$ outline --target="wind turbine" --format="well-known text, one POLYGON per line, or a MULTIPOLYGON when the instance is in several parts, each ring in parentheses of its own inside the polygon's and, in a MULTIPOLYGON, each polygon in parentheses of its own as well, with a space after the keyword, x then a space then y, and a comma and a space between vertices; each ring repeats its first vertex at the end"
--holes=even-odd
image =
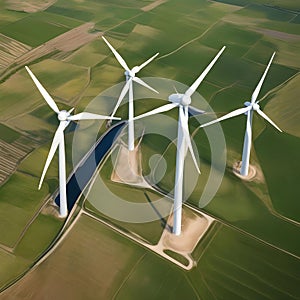
POLYGON ((245 107, 237 109, 227 114, 226 115, 215 120, 207 123, 200 127, 204 127, 229 118, 244 114, 247 116, 246 127, 243 149, 242 159, 242 163, 240 173, 243 176, 248 176, 251 145, 252 135, 252 124, 253 112, 255 111, 262 117, 266 120, 278 130, 282 133, 282 131, 266 114, 262 112, 259 105, 259 101, 256 101, 261 88, 264 81, 273 59, 275 55, 275 51, 270 60, 266 69, 254 91, 251 98, 251 102, 247 101, 244 103, 245 107))
POLYGON ((129 151, 134 151, 134 114, 133 91, 133 81, 157 93, 159 93, 147 84, 142 80, 135 75, 153 60, 160 53, 157 53, 142 64, 138 66, 136 66, 131 69, 128 66, 125 61, 121 56, 106 39, 106 38, 102 36, 103 39, 108 46, 111 50, 118 61, 125 71, 124 73, 126 78, 126 83, 123 88, 121 92, 116 105, 111 116, 113 116, 117 110, 121 102, 129 90, 128 114, 128 147, 129 151))
POLYGON ((59 110, 56 104, 52 98, 27 66, 25 66, 27 71, 45 100, 50 107, 57 115, 58 119, 60 122, 58 127, 55 133, 45 165, 43 170, 38 189, 40 189, 46 173, 49 166, 51 162, 58 147, 59 147, 59 178, 60 200, 60 217, 66 217, 68 213, 67 207, 66 184, 65 152, 64 131, 71 121, 82 120, 107 119, 121 119, 117 118, 106 116, 85 112, 80 113, 75 115, 71 115, 71 113, 74 109, 73 107, 70 111, 63 110, 59 110))
POLYGON ((178 126, 177 141, 176 164, 175 184, 174 195, 173 220, 173 233, 176 235, 180 235, 181 231, 182 206, 183 190, 183 182, 184 162, 188 149, 190 152, 198 173, 201 173, 193 150, 189 131, 188 122, 189 115, 188 114, 189 106, 191 103, 191 97, 210 70, 216 62, 225 49, 225 46, 224 46, 192 85, 188 89, 184 94, 177 93, 175 94, 171 94, 168 99, 172 103, 164 105, 160 107, 139 116, 133 119, 138 119, 156 114, 168 111, 176 107, 179 107, 178 126))

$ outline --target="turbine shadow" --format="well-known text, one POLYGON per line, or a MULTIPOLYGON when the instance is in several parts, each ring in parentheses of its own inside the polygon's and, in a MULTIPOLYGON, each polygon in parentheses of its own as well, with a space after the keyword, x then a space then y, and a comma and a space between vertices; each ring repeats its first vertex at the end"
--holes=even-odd
POLYGON ((170 232, 172 232, 173 228, 173 226, 171 226, 168 224, 166 219, 161 215, 159 211, 155 206, 145 191, 144 194, 147 200, 153 209, 160 219, 161 221, 161 225, 162 227, 170 232))

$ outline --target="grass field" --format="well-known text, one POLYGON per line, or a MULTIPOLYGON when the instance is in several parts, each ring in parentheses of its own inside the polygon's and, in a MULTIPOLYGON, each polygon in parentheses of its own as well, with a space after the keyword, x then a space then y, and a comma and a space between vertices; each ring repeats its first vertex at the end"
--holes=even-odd
POLYGON ((1 237, 0 242, 8 246, 12 247, 17 240, 22 231, 30 219, 42 204, 42 199, 47 195, 47 188, 43 187, 40 192, 37 190, 38 182, 38 178, 32 178, 31 176, 18 172, 13 175, 10 178, 7 182, 1 189, 1 203, 0 201, 1 212, 0 223, 1 237), (9 231, 6 229, 9 228, 9 231))
POLYGON ((24 271, 24 269, 28 268, 30 261, 5 251, 1 249, 0 252, 0 261, 1 265, 0 274, 0 281, 1 287, 2 287, 14 280, 18 275, 24 271))
MULTIPOLYGON (((291 0, 220 0, 216 1, 196 0, 169 0, 147 12, 141 9, 154 1, 96 1, 58 0, 44 12, 28 13, 7 10, 0 1, 0 33, 28 46, 36 47, 67 31, 87 22, 95 23, 94 31, 102 31, 132 67, 141 63, 156 52, 160 52, 159 57, 140 72, 139 76, 154 76, 170 78, 190 85, 224 44, 228 47, 198 90, 219 116, 243 105, 249 99, 273 51, 277 52, 259 97, 263 110, 286 132, 279 134, 259 118, 254 117, 253 126, 254 141, 250 161, 262 169, 265 182, 242 182, 231 174, 232 163, 240 159, 245 121, 244 116, 222 123, 227 145, 227 169, 220 189, 205 210, 227 225, 218 224, 197 247, 198 265, 187 273, 117 234, 103 225, 83 215, 53 255, 34 271, 22 279, 9 296, 31 295, 36 300, 45 294, 55 299, 60 292, 63 298, 104 298, 131 299, 140 298, 141 294, 150 299, 172 298, 207 299, 299 299, 299 260, 279 250, 250 238, 250 234, 295 255, 300 253, 298 217, 299 205, 298 170, 299 136, 297 106, 300 40, 299 3, 291 0), (242 234, 233 228, 241 229, 248 234, 242 234)), ((0 104, 1 138, 10 144, 25 136, 31 141, 33 152, 19 165, 17 170, 0 189, 0 244, 13 247, 25 226, 43 202, 48 193, 57 189, 57 158, 51 163, 42 191, 35 190, 57 123, 56 117, 44 101, 24 69, 20 69, 0 83, 0 104)), ((30 67, 61 108, 81 110, 102 91, 124 80, 124 72, 100 37, 73 51, 59 51, 31 63, 30 67)), ((61 222, 49 216, 39 215, 11 254, 0 250, 0 287, 8 283, 25 270, 49 245, 61 226, 61 222)), ((165 155, 157 170, 168 164, 164 179, 154 174, 162 188, 172 191, 174 180, 175 145, 167 147, 176 134, 171 121, 162 129, 161 123, 150 119, 146 122, 159 132, 169 132, 173 138, 164 138, 147 131, 142 143, 144 175, 149 175, 157 163, 158 154, 165 155)), ((114 198, 123 197, 126 201, 148 203, 143 190, 111 183, 109 179, 111 165, 107 162, 100 173, 104 183, 94 190, 104 198, 103 205, 113 205, 114 198)), ((124 230, 140 236, 151 243, 157 242, 162 229, 160 220, 143 224, 125 223, 99 213, 99 209, 87 203, 86 207, 96 215, 124 230)), ((199 130, 194 137, 200 153, 202 174, 188 202, 197 207, 210 171, 210 147, 203 131, 199 130)), ((106 96, 105 101, 95 102, 93 109, 109 114, 123 85, 119 84, 114 93, 106 96)), ((77 154, 77 162, 92 140, 88 133, 94 126, 82 124, 83 138, 77 154)), ((166 102, 149 99, 135 102, 136 115, 166 102)), ((71 167, 72 133, 67 135, 68 171, 71 167)), ((116 114, 127 118, 127 105, 123 105, 116 114)), ((160 95, 167 98, 166 90, 173 94, 174 89, 170 84, 160 95)), ((194 131, 198 122, 191 120, 189 130, 194 131)), ((177 121, 177 110, 166 114, 177 121)), ((192 175, 192 165, 188 156, 187 165, 192 175)), ((147 192, 154 204, 157 196, 147 192)), ((142 123, 138 123, 136 131, 141 131, 142 123)), ((192 104, 201 109, 199 101, 192 104)), ((117 207, 124 215, 129 212, 117 207)))
POLYGON ((1 138, 3 140, 9 143, 11 143, 18 139, 20 136, 21 135, 17 132, 8 127, 3 124, 0 124, 1 138))
POLYGON ((35 261, 44 251, 54 239, 62 225, 62 221, 57 219, 50 215, 46 215, 40 214, 31 225, 25 236, 21 240, 15 250, 16 255, 32 261, 35 261))
MULTIPOLYGON (((48 59, 50 60, 45 60, 37 64, 30 66, 30 68, 35 75, 43 84, 49 93, 60 100, 67 103, 71 103, 73 98, 78 95, 89 82, 88 72, 87 68, 82 67, 54 60, 48 59)), ((21 75, 29 77, 26 71, 23 70, 21 75)), ((36 89, 33 82, 32 84, 32 89, 36 89)), ((41 102, 44 101, 41 96, 41 102)))
POLYGON ((291 218, 299 221, 299 216, 297 212, 299 209, 299 202, 295 199, 298 199, 300 194, 298 189, 294 187, 298 185, 297 184, 299 161, 295 160, 291 161, 282 159, 282 155, 285 157, 295 157, 296 153, 298 153, 300 145, 299 139, 293 136, 287 135, 281 136, 275 133, 271 130, 267 130, 257 139, 255 145, 257 148, 257 154, 263 167, 272 200, 276 209, 283 214, 291 218), (263 144, 267 144, 274 150, 270 152, 266 150, 263 144), (281 175, 286 174, 286 177, 281 175))
POLYGON ((66 61, 75 65, 81 65, 87 67, 93 67, 107 57, 101 53, 101 48, 105 48, 102 46, 104 46, 101 40, 99 39, 84 46, 79 49, 66 59, 66 61))
POLYGON ((299 118, 299 110, 298 108, 299 104, 297 100, 298 86, 300 80, 300 76, 297 75, 283 87, 278 91, 274 92, 273 96, 270 100, 265 107, 265 112, 269 115, 273 116, 277 121, 278 125, 286 132, 295 136, 300 137, 299 118))
POLYGON ((1 30, 6 35, 22 42, 31 46, 37 46, 60 34, 64 33, 67 29, 67 28, 55 25, 50 24, 44 21, 40 18, 29 18, 27 17, 15 22, 15 23, 4 26, 1 30), (28 31, 31 31, 32 34, 28 35, 28 31))

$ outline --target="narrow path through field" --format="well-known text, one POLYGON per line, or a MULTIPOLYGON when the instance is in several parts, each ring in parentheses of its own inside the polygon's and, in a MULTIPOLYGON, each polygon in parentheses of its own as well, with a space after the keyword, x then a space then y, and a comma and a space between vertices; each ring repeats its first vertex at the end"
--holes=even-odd
POLYGON ((186 42, 180 46, 176 49, 164 55, 157 58, 156 60, 160 60, 173 54, 177 52, 186 46, 201 38, 212 29, 215 25, 219 23, 219 21, 216 21, 216 22, 212 24, 200 35, 192 39, 191 40, 186 42))
POLYGON ((147 12, 155 8, 164 3, 168 1, 169 0, 157 0, 152 3, 148 5, 141 8, 141 10, 144 10, 142 11, 147 12))

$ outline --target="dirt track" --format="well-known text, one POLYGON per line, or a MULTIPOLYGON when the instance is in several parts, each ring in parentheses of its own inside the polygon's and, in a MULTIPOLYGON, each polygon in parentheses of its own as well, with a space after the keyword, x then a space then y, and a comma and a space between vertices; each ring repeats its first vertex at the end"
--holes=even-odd
POLYGON ((169 0, 156 0, 156 1, 148 5, 141 8, 142 11, 147 12, 166 2, 169 0))

